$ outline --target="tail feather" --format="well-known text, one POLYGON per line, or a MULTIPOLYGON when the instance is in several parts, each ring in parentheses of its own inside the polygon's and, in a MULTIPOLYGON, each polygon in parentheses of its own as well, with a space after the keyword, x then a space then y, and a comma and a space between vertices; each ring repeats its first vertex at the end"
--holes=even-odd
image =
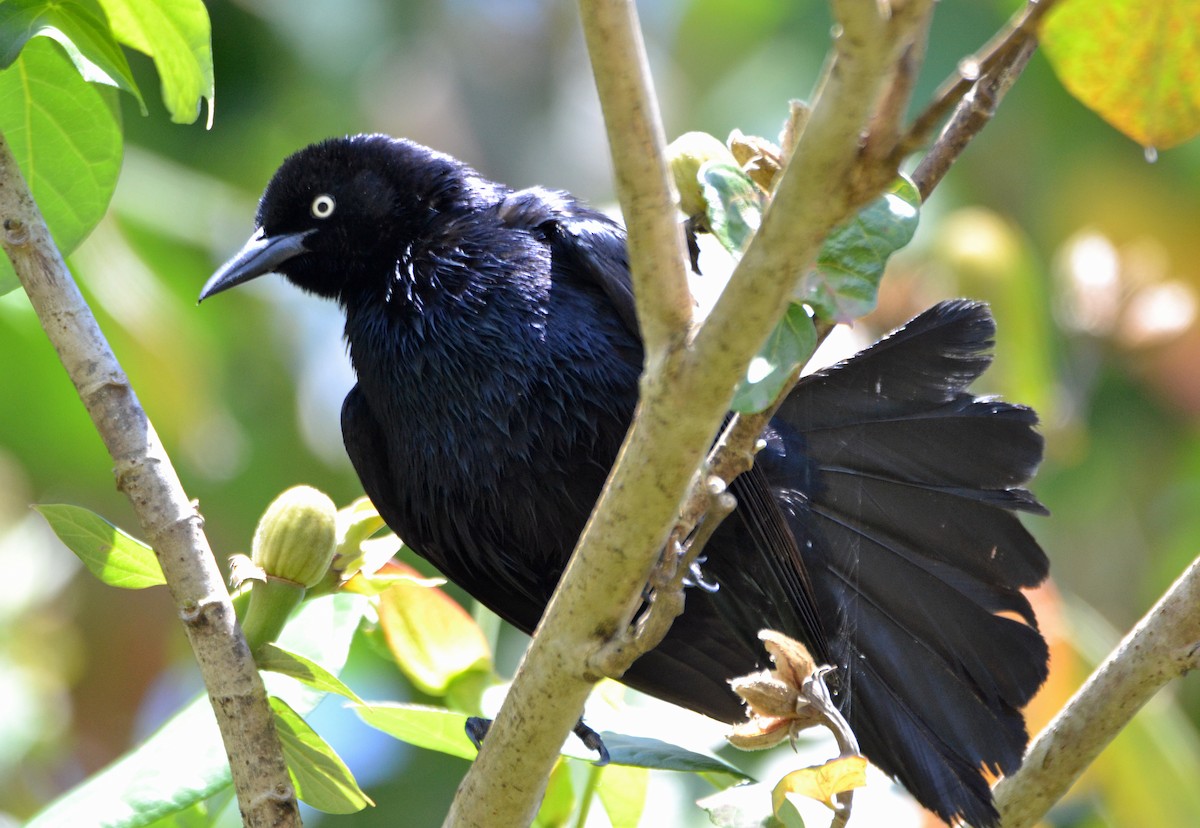
POLYGON ((951 403, 990 366, 995 325, 985 305, 967 300, 953 300, 938 304, 896 331, 849 359, 804 379, 780 407, 780 419, 815 430, 826 426, 926 414, 941 404, 951 403), (835 391, 828 393, 831 376, 835 391), (819 397, 820 405, 812 404, 819 397))
POLYGON ((733 483, 739 506, 708 544, 704 575, 721 586, 715 594, 690 590, 684 614, 657 649, 637 660, 624 679, 632 685, 728 721, 738 718, 741 710, 723 680, 763 666, 755 634, 766 626, 800 638, 817 656, 837 665, 838 699, 868 757, 946 821, 963 818, 979 828, 996 824, 997 816, 983 769, 1008 773, 1020 764, 1027 737, 1020 709, 1045 680, 1048 653, 1022 589, 1045 578, 1048 560, 1015 513, 1046 511, 1023 486, 1041 459, 1042 442, 1032 410, 971 396, 965 388, 988 367, 994 327, 986 307, 966 301, 941 303, 851 360, 802 380, 763 435, 766 444, 751 471, 733 483))
MULTIPOLYGON (((890 418, 874 418, 812 427, 803 417, 788 418, 789 411, 783 412, 788 423, 804 432, 811 453, 828 465, 851 467, 863 472, 883 474, 915 482, 937 479, 944 485, 957 485, 983 489, 1016 487, 1031 477, 1043 453, 1043 439, 1032 427, 1038 419, 1031 409, 990 400, 978 400, 965 394, 950 402, 929 410, 896 415, 890 418), (981 445, 978 439, 980 434, 986 436, 981 445)), ((800 410, 811 410, 820 406, 819 400, 800 410)))
POLYGON ((865 476, 848 471, 823 469, 823 487, 818 498, 817 512, 849 531, 877 537, 882 545, 910 549, 989 583, 1031 587, 1046 577, 1046 560, 1040 547, 1021 522, 1007 511, 1032 510, 1038 502, 1009 492, 988 493, 987 497, 976 497, 980 492, 956 487, 937 488, 865 476), (988 526, 987 546, 980 546, 980 526, 988 526), (963 555, 965 548, 978 550, 979 554, 963 555), (931 522, 930 513, 940 518, 931 522))
POLYGON ((961 816, 976 825, 994 825, 996 814, 982 768, 1006 773, 1020 764, 1027 738, 1020 710, 1046 678, 1048 652, 1031 607, 1020 589, 1043 581, 1049 568, 1044 554, 1014 513, 1046 511, 1023 486, 1040 463, 1043 446, 1033 410, 969 394, 965 389, 989 366, 994 325, 985 305, 956 300, 939 304, 856 357, 805 379, 780 409, 760 463, 795 533, 812 539, 804 557, 822 617, 831 618, 830 647, 841 669, 840 701, 868 756, 946 820, 961 816))
MULTIPOLYGON (((1043 663, 1047 653, 1027 599, 1016 589, 997 588, 902 546, 883 545, 866 536, 857 535, 852 553, 829 560, 830 566, 817 577, 819 594, 823 584, 853 606, 854 614, 846 616, 853 665, 899 655, 911 657, 894 665, 903 671, 928 675, 930 667, 945 671, 973 688, 981 700, 1014 708, 1025 704, 1044 676, 1043 663), (1006 612, 1026 620, 1023 622, 996 612, 1006 612)), ((897 672, 895 684, 906 680, 907 673, 897 672)), ((820 527, 826 540, 832 535, 827 526, 820 527)), ((929 698, 914 693, 914 702, 924 702, 929 698)))

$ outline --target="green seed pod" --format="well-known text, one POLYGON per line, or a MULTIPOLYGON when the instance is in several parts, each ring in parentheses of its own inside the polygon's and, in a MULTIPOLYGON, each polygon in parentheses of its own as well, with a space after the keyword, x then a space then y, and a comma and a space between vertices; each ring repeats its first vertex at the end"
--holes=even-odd
POLYGON ((666 154, 670 170, 679 195, 681 210, 689 217, 699 217, 706 215, 707 205, 698 178, 698 173, 702 165, 709 161, 725 161, 736 167, 737 162, 728 148, 717 138, 707 133, 695 131, 682 134, 666 147, 666 154))
POLYGON ((307 588, 319 582, 330 566, 336 547, 336 507, 327 495, 309 486, 297 486, 282 493, 269 505, 258 524, 252 544, 252 559, 268 576, 289 581, 307 588))

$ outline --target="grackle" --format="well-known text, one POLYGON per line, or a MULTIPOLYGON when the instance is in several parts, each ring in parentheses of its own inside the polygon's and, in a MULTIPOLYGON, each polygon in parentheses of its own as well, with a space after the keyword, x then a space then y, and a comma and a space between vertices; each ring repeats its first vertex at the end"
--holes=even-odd
MULTIPOLYGON (((765 431, 756 466, 731 484, 739 505, 708 545, 703 575, 717 590, 689 589, 684 612, 659 646, 635 662, 622 680, 634 688, 730 723, 744 714, 727 680, 762 668, 758 630, 769 627, 804 641, 818 661, 837 665, 837 700, 867 756, 942 818, 988 827, 998 820, 984 772, 1009 773, 1020 764, 1027 738, 1021 710, 1047 676, 1048 651, 1022 588, 1041 583, 1048 559, 1015 514, 1046 511, 1024 487, 1040 462, 1043 445, 1034 411, 965 390, 989 366, 994 324, 985 305, 959 299, 938 304, 863 352, 801 381, 765 431)), ((409 141, 373 135, 327 140, 290 156, 272 178, 259 204, 256 234, 203 286, 202 299, 272 271, 307 291, 337 301, 346 314, 345 336, 358 380, 341 409, 344 444, 366 491, 392 530, 454 582, 521 630, 533 631, 591 510, 633 416, 643 361, 622 228, 565 193, 540 188, 512 191, 450 157, 409 141)))

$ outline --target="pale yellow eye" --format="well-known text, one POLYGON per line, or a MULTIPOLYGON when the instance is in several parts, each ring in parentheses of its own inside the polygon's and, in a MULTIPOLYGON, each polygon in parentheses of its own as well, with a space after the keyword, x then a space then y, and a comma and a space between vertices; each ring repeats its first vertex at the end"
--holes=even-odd
POLYGON ((334 198, 327 194, 320 194, 314 198, 311 207, 311 214, 316 218, 321 219, 325 219, 329 217, 334 213, 336 205, 334 198))

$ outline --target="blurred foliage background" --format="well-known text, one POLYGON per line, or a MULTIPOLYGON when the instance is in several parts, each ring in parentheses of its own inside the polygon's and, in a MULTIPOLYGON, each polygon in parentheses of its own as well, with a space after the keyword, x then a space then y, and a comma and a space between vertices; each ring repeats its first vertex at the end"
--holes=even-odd
MULTIPOLYGON (((315 484, 342 505, 362 493, 341 446, 337 411, 351 382, 335 310, 269 278, 198 308, 194 299, 207 276, 252 231, 255 199, 284 156, 311 141, 341 133, 380 131, 409 137, 461 157, 491 177, 518 187, 540 184, 568 189, 602 207, 612 200, 606 141, 573 4, 536 0, 417 0, 210 2, 217 86, 214 128, 173 126, 150 91, 158 86, 148 59, 129 55, 152 112, 146 117, 123 95, 127 155, 111 212, 70 263, 193 497, 198 499, 218 556, 246 550, 257 517, 275 494, 295 483, 315 484)), ((1059 707, 1087 671, 1196 555, 1200 526, 1200 327, 1195 314, 1200 268, 1200 141, 1161 153, 1155 162, 1067 94, 1038 54, 989 126, 925 206, 916 241, 895 259, 875 314, 852 331, 860 344, 944 296, 971 295, 992 301, 999 322, 998 360, 985 389, 1038 407, 1047 439, 1047 459, 1034 489, 1054 515, 1030 523, 1052 558, 1054 585, 1038 596, 1047 629, 1057 639, 1053 679, 1031 712, 1034 730, 1059 707)), ((135 525, 102 446, 20 291, 0 298, 0 352, 8 357, 0 390, 0 675, 0 825, 13 824, 120 754, 199 688, 165 590, 119 591, 98 584, 55 539, 29 503, 81 504, 130 529, 135 525)), ((691 129, 776 136, 791 98, 808 95, 828 43, 829 17, 823 2, 661 0, 640 9, 669 138, 691 129)), ((1171 687, 1054 813, 1054 825, 1199 825, 1200 687, 1193 680, 1171 687)), ((465 763, 400 745, 331 709, 314 722, 338 749, 380 807, 323 823, 439 825, 465 763)), ((1002 24, 1008 4, 945 0, 938 7, 917 103, 1002 24)), ((378 653, 364 645, 352 657, 348 681, 366 698, 421 698, 378 653)), ((703 789, 675 793, 670 773, 652 782, 651 796, 696 797, 703 789)), ((509 669, 521 648, 514 636, 501 649, 509 669)), ((916 824, 920 818, 897 810, 889 824, 916 824)))

